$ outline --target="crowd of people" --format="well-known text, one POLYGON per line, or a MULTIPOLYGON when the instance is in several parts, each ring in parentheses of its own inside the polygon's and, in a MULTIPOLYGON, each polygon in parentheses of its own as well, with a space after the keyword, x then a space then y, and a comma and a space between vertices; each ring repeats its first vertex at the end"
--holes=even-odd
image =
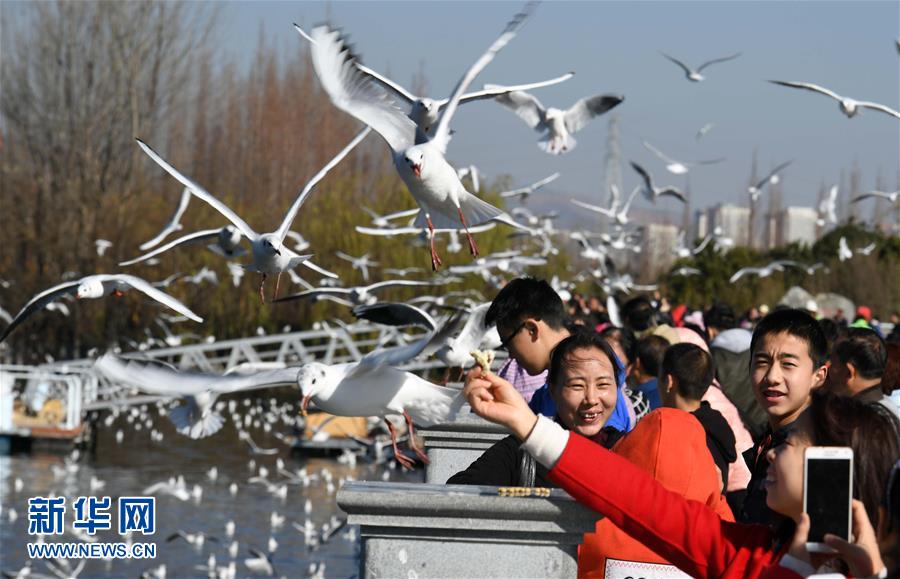
POLYGON ((900 410, 889 394, 900 387, 900 335, 896 327, 886 340, 864 315, 852 323, 815 318, 812 311, 779 307, 769 312, 750 311, 740 320, 729 306, 718 303, 701 312, 644 297, 633 298, 611 312, 596 298, 586 300, 576 295, 566 304, 546 281, 519 277, 501 289, 487 312, 486 325, 496 325, 509 359, 496 374, 474 367, 466 377, 466 395, 476 414, 507 427, 511 433, 447 483, 507 486, 558 486, 604 516, 579 548, 579 576, 604 577, 614 569, 656 569, 657 576, 728 577, 796 577, 828 572, 857 577, 900 577, 900 410), (851 540, 825 536, 834 554, 824 555, 808 552, 809 517, 803 512, 804 450, 814 446, 850 447, 854 452, 851 540))

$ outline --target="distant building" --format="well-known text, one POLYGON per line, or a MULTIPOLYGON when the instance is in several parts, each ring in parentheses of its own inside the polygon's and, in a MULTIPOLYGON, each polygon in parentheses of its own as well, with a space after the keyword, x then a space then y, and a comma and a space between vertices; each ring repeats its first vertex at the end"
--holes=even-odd
POLYGON ((817 225, 818 213, 814 208, 806 207, 788 207, 778 213, 769 217, 768 222, 770 231, 769 240, 769 248, 778 247, 795 243, 811 245, 817 241, 817 225))
POLYGON ((696 237, 701 238, 711 233, 716 227, 720 227, 724 236, 733 239, 736 245, 746 245, 749 230, 750 212, 749 207, 743 207, 730 204, 720 204, 713 207, 698 211, 696 215, 696 237))
MULTIPOLYGON (((643 249, 640 255, 641 267, 641 279, 655 279, 662 272, 668 270, 677 258, 673 251, 676 246, 679 229, 676 225, 652 223, 644 226, 644 240, 643 249)), ((691 244, 690 239, 686 243, 691 244)))

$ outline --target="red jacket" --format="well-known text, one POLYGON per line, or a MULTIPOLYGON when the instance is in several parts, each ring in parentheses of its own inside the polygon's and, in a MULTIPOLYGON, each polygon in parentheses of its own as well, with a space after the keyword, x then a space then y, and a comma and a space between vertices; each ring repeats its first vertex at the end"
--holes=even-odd
POLYGON ((777 563, 783 553, 773 549, 773 534, 767 526, 742 524, 724 520, 705 504, 684 498, 680 494, 668 490, 644 470, 629 461, 570 431, 564 452, 550 472, 550 478, 581 503, 604 515, 614 524, 692 577, 756 577, 767 567, 777 563))

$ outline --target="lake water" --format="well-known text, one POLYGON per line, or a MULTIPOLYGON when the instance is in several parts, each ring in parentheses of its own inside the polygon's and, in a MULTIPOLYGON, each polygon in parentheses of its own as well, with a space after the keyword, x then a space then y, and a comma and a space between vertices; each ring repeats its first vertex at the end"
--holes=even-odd
MULTIPOLYGON (((347 477, 357 480, 423 482, 425 473, 420 469, 409 473, 359 457, 355 464, 343 464, 334 458, 306 456, 292 449, 274 433, 291 434, 295 407, 250 413, 250 408, 262 409, 270 398, 258 397, 251 406, 237 405, 237 413, 248 422, 245 428, 260 447, 278 449, 275 455, 253 454, 246 443, 240 440, 228 411, 224 428, 209 438, 194 440, 179 434, 156 406, 149 406, 141 419, 123 412, 108 426, 103 423, 108 414, 100 416, 95 453, 84 451, 74 462, 68 449, 34 449, 31 453, 0 457, 0 571, 15 572, 29 560, 25 545, 36 538, 28 535, 28 499, 35 496, 66 496, 66 524, 74 519, 74 501, 80 496, 111 496, 114 505, 118 496, 141 496, 148 485, 182 475, 189 491, 199 484, 203 495, 184 501, 166 494, 157 494, 156 522, 158 531, 152 536, 134 536, 134 541, 153 541, 158 547, 154 560, 87 560, 80 577, 138 577, 147 570, 165 564, 168 577, 207 577, 206 571, 195 567, 206 564, 211 553, 220 567, 236 560, 238 578, 255 575, 243 563, 252 547, 266 553, 271 536, 278 545, 271 557, 277 577, 307 577, 311 566, 324 564, 324 577, 348 577, 358 575, 359 548, 358 529, 347 526, 317 548, 308 548, 304 535, 292 523, 304 528, 308 519, 319 530, 336 515, 343 515, 336 504, 336 491, 347 477), (288 484, 285 499, 274 495, 265 484, 248 482, 262 467, 268 470, 267 480, 280 485, 289 479, 275 471, 279 457, 291 474, 305 468, 310 485, 288 484), (180 539, 168 543, 166 538, 180 530, 190 533, 201 531, 218 538, 219 543, 208 541, 199 549, 180 539), (272 512, 286 518, 280 527, 271 527, 272 512), (227 551, 233 540, 238 542, 238 556, 233 560, 227 551), (235 521, 234 538, 225 537, 226 522, 235 521), (92 477, 106 483, 102 490, 91 490, 92 477), (219 474, 214 482, 207 474, 214 466, 219 474), (152 429, 162 434, 162 440, 151 440, 152 429), (313 509, 307 515, 304 509, 308 498, 313 509), (229 489, 233 482, 239 487, 234 497, 229 489), (116 432, 122 431, 122 442, 117 442, 116 432), (21 479, 22 488, 16 491, 16 480, 21 479), (11 509, 18 517, 10 521, 11 509)), ((113 530, 96 532, 101 542, 122 542, 115 526, 116 507, 112 508, 113 530)), ((50 574, 43 561, 34 561, 33 572, 50 574)), ((54 541, 76 541, 69 535, 50 539, 54 541)))

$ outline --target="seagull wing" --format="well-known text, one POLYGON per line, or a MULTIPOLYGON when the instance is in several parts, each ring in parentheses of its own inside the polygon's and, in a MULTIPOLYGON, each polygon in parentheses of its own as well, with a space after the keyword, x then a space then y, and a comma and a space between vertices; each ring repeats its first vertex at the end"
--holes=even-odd
POLYGON ((124 267, 148 260, 177 246, 194 242, 198 242, 218 237, 221 229, 211 229, 198 231, 181 237, 161 246, 146 254, 130 260, 121 262, 117 265, 124 267))
POLYGON ((205 201, 224 216, 232 223, 247 237, 251 240, 255 240, 259 236, 245 221, 218 199, 194 182, 182 174, 154 151, 151 147, 139 139, 136 139, 140 147, 158 164, 167 172, 186 187, 195 195, 205 201))
POLYGON ((851 200, 851 203, 856 203, 866 199, 874 197, 881 198, 890 199, 890 195, 886 193, 879 191, 871 191, 858 195, 851 200))
POLYGON ((410 235, 418 234, 422 232, 424 228, 414 227, 390 228, 378 228, 359 226, 354 226, 357 232, 368 235, 383 236, 410 235))
POLYGON ((357 68, 365 74, 369 76, 384 88, 389 91, 393 92, 396 96, 405 101, 411 106, 421 97, 416 96, 394 81, 367 67, 357 62, 357 68))
POLYGON ((794 160, 790 160, 780 164, 771 171, 761 180, 757 183, 756 188, 760 189, 774 176, 790 165, 794 160))
POLYGON ((665 53, 660 52, 666 58, 680 67, 688 76, 694 72, 689 67, 679 60, 665 53))
POLYGON ((738 58, 743 53, 739 52, 734 54, 727 56, 714 59, 707 61, 700 65, 697 69, 698 74, 707 67, 714 64, 729 61, 738 58))
POLYGON ((530 94, 522 91, 513 91, 496 97, 497 102, 505 106, 513 111, 518 116, 532 129, 539 131, 543 131, 545 127, 545 117, 546 109, 537 98, 530 94))
POLYGON ((311 53, 313 64, 321 84, 335 106, 368 125, 381 135, 394 152, 404 151, 415 143, 416 125, 372 79, 358 68, 356 58, 351 52, 340 32, 331 30, 327 27, 317 27, 312 32, 313 43, 311 53))
POLYGON ((609 209, 594 205, 592 205, 576 199, 570 199, 570 202, 578 206, 603 215, 610 217, 614 216, 614 212, 609 209))
POLYGON ((5 329, 0 337, 0 343, 19 325, 33 313, 45 307, 50 303, 65 295, 73 295, 76 289, 82 280, 69 281, 50 288, 34 296, 21 310, 5 329))
POLYGON ((730 283, 734 283, 738 280, 745 275, 749 273, 757 273, 759 269, 755 268, 743 268, 735 272, 729 280, 730 283))
POLYGON ((632 202, 635 198, 637 194, 641 191, 641 187, 635 187, 629 196, 620 213, 622 215, 627 215, 629 209, 632 202))
POLYGON ((529 17, 534 8, 534 3, 528 3, 521 13, 516 14, 506 27, 503 32, 467 71, 457 84, 439 118, 432 140, 441 151, 445 153, 451 136, 449 124, 457 109, 460 99, 467 88, 475 78, 514 37, 529 17))
POLYGON ((351 294, 352 290, 347 288, 316 288, 311 290, 306 290, 302 292, 281 297, 273 300, 273 303, 278 303, 287 301, 291 301, 299 299, 314 298, 333 296, 333 297, 346 296, 351 294))
POLYGON ((643 140, 643 146, 649 150, 655 155, 662 160, 667 163, 681 163, 673 159, 665 154, 660 150, 655 147, 648 142, 643 140))
POLYGON ((582 98, 566 111, 564 118, 566 129, 571 133, 577 132, 583 128, 594 118, 605 113, 615 107, 624 101, 624 96, 618 95, 605 94, 582 98))
POLYGON ((501 197, 511 197, 525 193, 531 194, 560 177, 559 171, 545 178, 525 187, 501 193, 501 197))
POLYGON ((404 280, 387 280, 375 283, 365 287, 365 291, 369 293, 389 287, 400 286, 424 286, 445 285, 449 281, 431 281, 409 280, 404 280))
POLYGON ((289 210, 277 232, 279 239, 283 241, 298 211, 317 183, 323 179, 329 171, 348 155, 371 131, 371 127, 367 126, 351 140, 351 142, 342 150, 311 179, 303 188, 289 210))
POLYGON ((122 282, 139 291, 158 302, 199 323, 203 323, 203 318, 199 317, 181 302, 168 294, 159 290, 141 278, 135 276, 124 274, 116 274, 112 275, 101 275, 97 277, 105 284, 122 282))
POLYGON ((652 175, 641 166, 635 162, 631 161, 630 164, 633 169, 640 175, 644 183, 644 189, 651 197, 654 193, 653 183, 652 179, 652 175))
POLYGON ((474 308, 466 319, 464 324, 459 334, 456 338, 456 343, 461 350, 465 351, 477 349, 483 340, 488 330, 485 326, 485 318, 488 310, 491 304, 487 303, 474 308))
POLYGON ((900 118, 900 113, 884 105, 877 103, 865 101, 857 101, 857 105, 882 112, 883 112, 896 118, 900 118))
POLYGON ((176 212, 158 235, 152 239, 139 246, 140 250, 145 251, 154 247, 160 243, 166 236, 180 228, 180 220, 188 205, 190 198, 190 190, 186 187, 183 191, 176 212))
POLYGON ((575 73, 570 72, 566 74, 549 80, 526 84, 509 86, 493 85, 485 85, 483 90, 470 93, 463 95, 460 99, 460 103, 477 100, 493 98, 514 91, 526 91, 553 85, 561 83, 573 77, 575 73))
POLYGON ((658 193, 658 197, 669 196, 673 197, 686 204, 687 202, 686 196, 679 189, 670 186, 663 189, 658 193))
POLYGON ((802 82, 781 81, 775 80, 770 80, 769 82, 783 86, 807 90, 823 94, 840 101, 842 97, 836 93, 830 90, 815 84, 802 82))
MULTIPOLYGON (((320 274, 333 279, 339 279, 339 276, 337 274, 327 270, 315 264, 311 260, 306 260, 301 263, 308 268, 320 274)), ((292 269, 288 271, 293 271, 292 269)))
POLYGON ((377 324, 393 326, 405 326, 412 325, 422 327, 429 331, 433 331, 437 328, 437 324, 433 317, 420 308, 404 303, 385 302, 367 306, 358 306, 353 309, 353 314, 358 318, 367 320, 377 324))

